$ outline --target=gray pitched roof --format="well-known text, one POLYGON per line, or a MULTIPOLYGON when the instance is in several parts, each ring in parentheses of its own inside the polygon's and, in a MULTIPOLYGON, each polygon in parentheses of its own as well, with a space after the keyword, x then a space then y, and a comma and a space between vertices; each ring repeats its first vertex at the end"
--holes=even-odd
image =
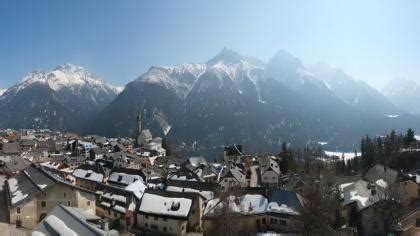
POLYGON ((118 231, 113 230, 109 231, 103 230, 88 222, 90 220, 99 220, 99 217, 95 217, 95 215, 90 215, 85 213, 80 210, 82 209, 75 208, 65 207, 59 204, 39 223, 31 233, 31 235, 38 235, 41 233, 47 236, 64 235, 62 236, 73 235, 110 235, 115 236, 119 235, 118 231))
POLYGON ((44 191, 58 183, 66 184, 78 189, 87 192, 91 192, 76 186, 71 185, 71 183, 60 175, 58 171, 44 167, 32 164, 26 168, 22 171, 21 171, 13 177, 8 179, 5 185, 6 189, 6 194, 8 206, 9 208, 14 207, 18 205, 22 202, 26 201, 30 199, 37 194, 44 191))
POLYGON ((376 165, 369 169, 367 173, 364 175, 364 179, 371 183, 376 183, 376 181, 382 179, 390 185, 394 184, 397 181, 398 173, 397 171, 379 164, 376 164, 376 165))

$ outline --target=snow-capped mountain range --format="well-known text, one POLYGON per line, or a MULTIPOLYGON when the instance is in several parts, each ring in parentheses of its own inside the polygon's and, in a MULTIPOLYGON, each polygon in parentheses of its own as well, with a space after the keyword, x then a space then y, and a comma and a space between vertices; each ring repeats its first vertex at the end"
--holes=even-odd
POLYGON ((23 77, 23 79, 14 86, 10 88, 7 92, 15 94, 31 85, 35 83, 45 84, 49 86, 50 88, 56 92, 59 92, 63 90, 68 89, 72 91, 76 94, 80 94, 84 88, 89 88, 93 92, 97 94, 104 92, 117 94, 119 93, 117 87, 111 86, 101 79, 93 75, 82 67, 77 65, 69 64, 65 64, 58 67, 51 71, 47 71, 47 72, 39 70, 32 72, 27 75, 23 77))
POLYGON ((279 51, 266 63, 250 57, 243 56, 230 49, 223 49, 219 54, 205 63, 193 63, 170 66, 154 66, 137 79, 127 85, 122 93, 109 105, 97 115, 90 125, 92 133, 98 133, 106 135, 133 135, 134 129, 135 111, 142 111, 144 126, 150 128, 156 135, 165 135, 176 145, 192 145, 210 149, 228 143, 242 143, 254 150, 268 147, 270 151, 277 150, 282 141, 306 144, 327 139, 330 145, 347 146, 358 145, 359 138, 364 135, 381 133, 392 128, 401 129, 414 126, 415 117, 406 114, 389 102, 379 91, 360 81, 355 81, 343 72, 325 65, 318 65, 306 68, 299 59, 284 51, 279 51), (398 114, 391 120, 387 114, 398 114))
POLYGON ((30 73, 25 76, 15 85, 5 91, 0 97, 0 108, 9 111, 0 120, 0 126, 14 127, 17 125, 20 127, 26 127, 55 128, 59 129, 68 128, 76 128, 80 123, 85 122, 111 102, 119 92, 117 88, 111 86, 101 79, 93 75, 80 66, 69 64, 64 64, 50 71, 35 71, 30 73), (61 122, 69 118, 68 123, 61 122), (40 91, 43 91, 43 95, 39 95, 40 91))
MULTIPOLYGON (((298 58, 285 51, 279 51, 267 62, 244 56, 230 49, 223 49, 218 55, 204 63, 191 63, 172 66, 153 66, 146 72, 122 88, 113 87, 79 66, 66 64, 47 72, 37 71, 30 73, 14 86, 8 89, 0 98, 0 109, 7 111, 5 116, 0 117, 0 127, 35 127, 68 130, 112 136, 134 136, 136 112, 142 111, 143 127, 150 129, 156 135, 165 136, 176 147, 187 147, 192 146, 201 150, 210 150, 228 143, 242 143, 251 150, 277 151, 283 141, 307 145, 316 144, 321 140, 335 147, 345 147, 352 151, 358 144, 359 138, 367 134, 375 135, 394 129, 400 130, 418 127, 417 117, 406 113, 392 103, 377 90, 362 82, 354 80, 342 71, 323 64, 305 67, 298 58)), ((402 92, 386 93, 389 98, 402 92)))

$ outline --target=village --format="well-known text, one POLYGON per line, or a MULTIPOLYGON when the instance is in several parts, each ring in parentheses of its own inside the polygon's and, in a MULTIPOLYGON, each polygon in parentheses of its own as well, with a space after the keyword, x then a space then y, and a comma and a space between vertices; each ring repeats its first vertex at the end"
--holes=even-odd
MULTIPOLYGON (((376 163, 363 175, 339 176, 334 177, 334 186, 328 185, 327 191, 339 196, 330 203, 316 198, 317 192, 323 189, 322 182, 333 180, 327 176, 328 168, 324 167, 322 174, 310 175, 310 171, 302 172, 282 169, 286 160, 284 156, 276 154, 253 155, 245 154, 240 144, 225 145, 222 160, 211 163, 202 157, 182 157, 167 155, 162 138, 153 136, 149 129, 142 129, 141 114, 137 114, 135 138, 108 138, 97 136, 81 137, 77 134, 56 132, 48 130, 18 130, 6 129, 0 130, 0 171, 3 187, 1 229, 14 235, 209 235, 308 235, 308 229, 322 229, 322 234, 312 231, 313 235, 369 235, 382 234, 386 231, 406 235, 416 235, 420 233, 420 173, 399 171, 376 163), (322 209, 318 210, 322 204, 336 211, 332 221, 340 225, 327 224, 322 216, 322 209), (388 202, 398 197, 398 205, 388 202), (332 208, 336 199, 338 203, 337 208, 332 208), (323 229, 318 223, 327 225, 323 229), (378 214, 378 208, 384 211, 378 214)), ((309 170, 317 168, 326 161, 309 162, 309 170)))

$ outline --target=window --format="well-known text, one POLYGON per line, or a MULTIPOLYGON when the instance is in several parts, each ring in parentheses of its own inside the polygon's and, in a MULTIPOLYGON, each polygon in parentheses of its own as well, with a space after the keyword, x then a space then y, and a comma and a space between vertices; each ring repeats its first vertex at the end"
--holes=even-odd
POLYGON ((271 224, 277 224, 277 219, 273 218, 271 218, 270 221, 271 224))
POLYGON ((192 214, 195 214, 195 209, 192 209, 192 214))
POLYGON ((68 201, 67 204, 69 206, 71 206, 71 201, 68 201))
POLYGON ((147 215, 145 215, 145 218, 148 219, 150 217, 147 215))
POLYGON ((66 193, 64 191, 63 196, 66 197, 66 193))
POLYGON ((284 220, 279 220, 278 223, 279 225, 286 226, 287 222, 284 220))
POLYGON ((420 218, 417 218, 416 221, 416 227, 420 227, 420 218))
POLYGON ((183 231, 185 227, 185 225, 182 225, 181 230, 183 231))
POLYGON ((148 227, 148 223, 145 223, 145 227, 147 228, 148 227))
POLYGON ((155 220, 157 221, 158 219, 159 218, 155 216, 154 219, 155 220))
POLYGON ((44 201, 41 202, 41 207, 46 207, 46 202, 44 201))
POLYGON ((256 222, 257 225, 260 225, 260 219, 257 219, 256 222))
POLYGON ((167 229, 166 227, 165 227, 163 227, 163 231, 165 231, 166 233, 167 229))
POLYGON ((166 218, 162 219, 166 222, 167 222, 167 219, 166 218))
POLYGON ((158 228, 158 226, 153 224, 152 223, 151 228, 157 230, 158 228))
POLYGON ((90 206, 90 201, 87 201, 87 206, 90 206))
POLYGON ((266 219, 264 217, 262 220, 262 224, 266 224, 266 219))
POLYGON ((17 214, 20 214, 21 212, 20 206, 19 208, 18 206, 16 210, 17 214))
POLYGON ((118 214, 114 212, 114 217, 118 217, 118 214))

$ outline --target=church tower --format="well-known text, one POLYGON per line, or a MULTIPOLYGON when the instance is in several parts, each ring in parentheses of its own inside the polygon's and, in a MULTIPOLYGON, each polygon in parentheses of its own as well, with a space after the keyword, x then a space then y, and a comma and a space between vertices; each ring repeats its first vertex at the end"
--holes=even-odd
POLYGON ((140 145, 139 141, 142 130, 141 123, 141 113, 139 112, 137 112, 136 123, 136 135, 135 133, 136 145, 138 146, 140 145))

